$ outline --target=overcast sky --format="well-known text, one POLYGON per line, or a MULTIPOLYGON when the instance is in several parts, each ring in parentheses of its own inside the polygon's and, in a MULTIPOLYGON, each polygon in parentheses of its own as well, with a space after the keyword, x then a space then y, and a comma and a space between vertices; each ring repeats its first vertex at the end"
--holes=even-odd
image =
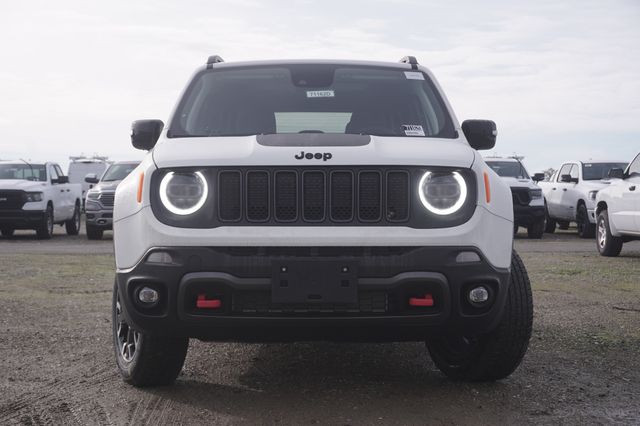
POLYGON ((227 61, 280 58, 348 58, 393 61, 411 54, 435 73, 461 121, 467 118, 491 118, 499 125, 498 154, 523 154, 531 173, 569 159, 631 159, 640 149, 640 1, 483 1, 453 2, 414 0, 381 1, 243 0, 215 1, 43 1, 7 2, 0 17, 0 157, 58 161, 66 165, 69 155, 98 153, 117 160, 143 157, 141 152, 131 148, 129 138, 130 122, 142 118, 167 118, 190 74, 212 54, 219 54, 227 61))

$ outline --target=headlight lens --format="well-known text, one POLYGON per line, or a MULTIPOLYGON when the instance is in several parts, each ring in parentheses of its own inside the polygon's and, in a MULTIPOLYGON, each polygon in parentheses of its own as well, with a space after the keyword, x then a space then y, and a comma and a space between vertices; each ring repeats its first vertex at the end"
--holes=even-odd
POLYGON ((87 193, 87 198, 91 200, 97 200, 99 197, 100 193, 98 192, 91 192, 91 191, 87 193))
POLYGON ((429 211, 438 215, 448 215, 457 212, 463 206, 467 196, 467 186, 463 177, 457 172, 437 172, 427 171, 420 180, 418 190, 420 199, 424 207, 429 211))
POLYGON ((25 198, 27 203, 28 202, 38 202, 42 201, 42 192, 27 192, 25 198))
POLYGON ((189 215, 194 213, 200 209, 204 204, 208 195, 208 185, 206 180, 201 172, 187 173, 169 172, 161 181, 159 191, 160 198, 165 208, 172 213, 179 215, 189 215))
POLYGON ((530 197, 532 200, 541 199, 542 197, 542 190, 540 189, 529 189, 530 197))

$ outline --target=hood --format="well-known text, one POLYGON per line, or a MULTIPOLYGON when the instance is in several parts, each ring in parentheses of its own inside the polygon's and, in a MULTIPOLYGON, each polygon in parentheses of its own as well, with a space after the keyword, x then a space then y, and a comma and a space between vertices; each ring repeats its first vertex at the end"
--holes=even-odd
POLYGON ((523 187, 530 188, 537 187, 534 182, 530 179, 523 179, 512 177, 501 177, 501 178, 505 183, 511 187, 523 187))
POLYGON ((612 182, 612 180, 607 179, 603 179, 601 180, 596 180, 590 181, 592 180, 586 181, 584 179, 581 183, 585 189, 592 190, 597 190, 605 188, 609 186, 612 182))
POLYGON ((397 165, 432 165, 467 168, 471 166, 474 160, 474 150, 462 139, 449 139, 344 135, 317 134, 312 135, 272 135, 260 136, 183 138, 161 139, 153 150, 153 158, 158 168, 188 166, 227 165, 232 166, 278 166, 397 165), (304 157, 309 153, 314 155, 311 160, 304 157))
POLYGON ((115 191, 117 187, 117 186, 123 181, 119 180, 118 181, 114 181, 100 182, 99 183, 94 185, 90 190, 91 191, 115 191))
POLYGON ((46 188, 46 182, 32 181, 26 180, 4 179, 0 179, 0 190, 12 190, 35 191, 42 191, 45 186, 46 188))

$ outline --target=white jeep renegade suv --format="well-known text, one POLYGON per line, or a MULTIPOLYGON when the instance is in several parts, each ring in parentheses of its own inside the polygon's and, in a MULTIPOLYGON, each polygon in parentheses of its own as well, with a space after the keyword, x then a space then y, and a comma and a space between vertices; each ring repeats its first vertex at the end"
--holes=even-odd
POLYGON ((435 364, 450 378, 466 380, 494 380, 506 377, 517 368, 527 348, 532 326, 532 295, 524 265, 512 248, 514 223, 511 190, 485 163, 476 150, 493 148, 497 131, 492 121, 470 120, 460 125, 433 75, 410 56, 397 63, 342 61, 284 61, 225 63, 216 55, 194 74, 166 126, 159 120, 136 121, 132 127, 132 145, 150 151, 139 167, 117 187, 114 215, 115 246, 117 269, 113 300, 113 328, 117 364, 125 381, 137 386, 173 383, 182 367, 190 338, 214 341, 293 341, 298 340, 425 341, 435 364))

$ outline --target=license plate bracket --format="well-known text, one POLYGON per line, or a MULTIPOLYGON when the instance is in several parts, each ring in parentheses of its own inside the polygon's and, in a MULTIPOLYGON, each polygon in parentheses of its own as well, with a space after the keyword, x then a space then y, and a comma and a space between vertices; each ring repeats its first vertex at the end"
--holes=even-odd
POLYGON ((302 259, 295 258, 272 261, 272 302, 278 304, 314 304, 318 305, 331 304, 353 305, 358 303, 357 282, 357 261, 351 260, 302 259))

